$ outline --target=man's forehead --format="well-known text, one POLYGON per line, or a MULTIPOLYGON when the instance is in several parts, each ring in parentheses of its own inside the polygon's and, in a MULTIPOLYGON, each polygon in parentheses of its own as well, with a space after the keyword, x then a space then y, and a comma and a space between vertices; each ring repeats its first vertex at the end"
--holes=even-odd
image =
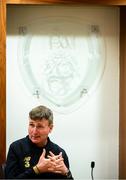
POLYGON ((48 122, 48 120, 44 118, 40 119, 34 119, 36 120, 32 119, 29 118, 29 122, 38 123, 43 123, 48 122))

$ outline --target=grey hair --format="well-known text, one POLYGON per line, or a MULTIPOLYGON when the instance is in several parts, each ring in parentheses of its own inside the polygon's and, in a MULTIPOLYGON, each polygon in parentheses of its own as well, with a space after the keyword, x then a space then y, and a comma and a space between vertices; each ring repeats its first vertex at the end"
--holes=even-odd
POLYGON ((29 115, 30 119, 35 120, 43 120, 44 119, 48 120, 49 124, 53 124, 53 113, 50 109, 45 106, 39 105, 41 106, 38 106, 32 109, 29 113, 29 115))

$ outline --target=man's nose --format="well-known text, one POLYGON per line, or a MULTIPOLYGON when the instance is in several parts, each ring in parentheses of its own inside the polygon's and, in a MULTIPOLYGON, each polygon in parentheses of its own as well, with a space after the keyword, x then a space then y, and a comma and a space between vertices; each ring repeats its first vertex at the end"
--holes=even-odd
POLYGON ((38 128, 36 126, 33 128, 33 132, 37 132, 38 130, 38 128))

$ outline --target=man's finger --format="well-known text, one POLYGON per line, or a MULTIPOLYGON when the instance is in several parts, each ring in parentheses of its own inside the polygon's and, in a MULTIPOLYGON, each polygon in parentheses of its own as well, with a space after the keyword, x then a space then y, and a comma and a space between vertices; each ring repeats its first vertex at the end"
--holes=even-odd
POLYGON ((41 156, 44 157, 45 157, 46 151, 44 148, 41 156))
POLYGON ((54 155, 56 154, 53 154, 50 150, 49 152, 52 157, 56 156, 54 155))

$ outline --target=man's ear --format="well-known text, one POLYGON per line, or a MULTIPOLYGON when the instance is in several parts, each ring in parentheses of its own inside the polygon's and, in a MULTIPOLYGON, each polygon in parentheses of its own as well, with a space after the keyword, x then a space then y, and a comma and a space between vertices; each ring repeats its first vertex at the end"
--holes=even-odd
POLYGON ((53 124, 50 124, 50 133, 51 133, 53 128, 53 124))

